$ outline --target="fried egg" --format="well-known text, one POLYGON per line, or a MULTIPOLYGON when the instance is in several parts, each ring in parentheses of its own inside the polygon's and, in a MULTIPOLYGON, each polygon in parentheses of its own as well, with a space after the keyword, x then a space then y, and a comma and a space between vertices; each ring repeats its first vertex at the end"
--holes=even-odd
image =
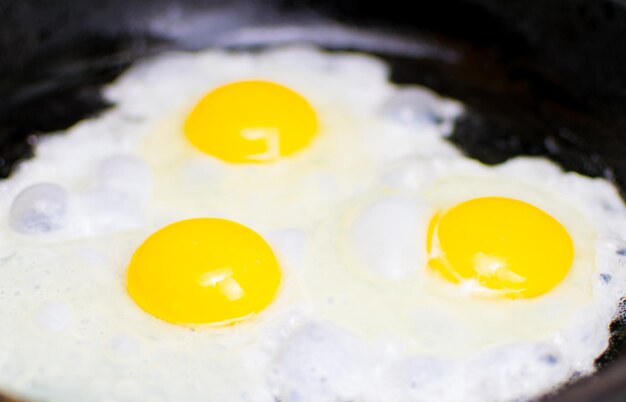
POLYGON ((446 140, 463 106, 418 86, 397 86, 388 81, 388 67, 376 58, 354 53, 329 53, 306 47, 289 47, 252 53, 211 50, 195 53, 167 53, 136 65, 103 91, 114 107, 61 133, 41 138, 33 158, 22 163, 12 177, 0 183, 0 358, 0 388, 32 400, 69 401, 336 401, 501 401, 527 399, 551 391, 576 375, 592 373, 595 358, 608 346, 608 327, 625 292, 626 209, 609 182, 565 172, 543 159, 518 158, 493 168, 466 158, 446 140))
MULTIPOLYGON (((546 162, 527 158, 519 158, 497 167, 489 167, 465 159, 412 161, 382 177, 380 193, 365 197, 360 207, 345 212, 343 221, 333 218, 335 228, 328 231, 344 231, 343 243, 339 248, 344 258, 337 263, 352 267, 365 286, 386 286, 373 293, 383 298, 397 298, 395 311, 403 311, 407 319, 399 320, 412 329, 406 341, 421 353, 432 355, 437 349, 441 355, 464 354, 493 345, 541 339, 562 327, 593 301, 594 286, 606 286, 595 266, 599 250, 616 248, 615 241, 621 237, 608 223, 608 210, 585 205, 587 196, 560 198, 560 190, 575 189, 571 182, 576 180, 579 187, 586 180, 575 174, 565 174, 546 162), (528 281, 507 269, 516 263, 530 268, 528 281), (457 212, 438 233, 434 228, 450 212, 457 212), (542 247, 562 250, 555 252, 531 253, 542 247), (410 297, 419 308, 419 312, 405 303, 410 297), (555 277, 540 276, 537 272, 550 271, 555 277), (606 222, 605 227, 590 224, 602 219, 606 222), (440 335, 445 328, 458 334, 440 335), (536 230, 532 237, 523 231, 536 230), (550 182, 549 186, 543 185, 539 178, 550 182), (513 236, 508 243, 500 240, 513 236), (523 258, 533 258, 527 264, 523 258)), ((601 256, 619 264, 619 256, 612 251, 601 256)), ((379 334, 386 331, 390 324, 383 326, 371 326, 370 330, 379 334)), ((377 323, 372 309, 365 320, 377 323)), ((579 192, 598 192, 592 184, 579 192)), ((385 312, 380 310, 381 320, 386 318, 385 312)))

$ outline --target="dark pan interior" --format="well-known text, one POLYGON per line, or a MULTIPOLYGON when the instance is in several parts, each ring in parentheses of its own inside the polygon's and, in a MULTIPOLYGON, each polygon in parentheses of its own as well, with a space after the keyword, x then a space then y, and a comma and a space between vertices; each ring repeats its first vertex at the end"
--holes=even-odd
MULTIPOLYGON (((19 160, 31 156, 31 147, 37 136, 69 126, 108 107, 99 94, 100 87, 116 77, 137 59, 170 49, 192 50, 212 46, 248 49, 293 42, 308 42, 333 50, 357 50, 377 54, 390 63, 394 82, 423 84, 446 96, 456 98, 467 104, 467 113, 459 120, 451 140, 468 155, 490 164, 500 163, 515 155, 539 155, 549 157, 565 169, 612 180, 626 196, 626 82, 626 2, 622 0, 505 0, 385 1, 372 4, 351 0, 329 1, 297 0, 184 0, 67 0, 63 2, 28 0, 0 0, 0 175, 5 178, 19 160)), ((578 381, 544 400, 555 401, 626 401, 626 324, 618 320, 613 323, 610 347, 597 361, 598 374, 578 381)))

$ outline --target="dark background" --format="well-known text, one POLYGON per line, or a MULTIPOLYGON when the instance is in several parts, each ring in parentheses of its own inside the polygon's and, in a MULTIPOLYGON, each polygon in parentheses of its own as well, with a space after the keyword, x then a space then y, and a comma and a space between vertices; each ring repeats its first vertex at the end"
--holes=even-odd
MULTIPOLYGON (((441 94, 462 100, 469 110, 459 121, 451 139, 467 154, 488 163, 498 163, 518 154, 546 155, 569 170, 606 178, 616 183, 624 197, 626 191, 626 0, 499 0, 385 1, 240 0, 224 1, 176 0, 28 0, 14 1, 0 0, 0 176, 8 176, 18 160, 28 157, 37 135, 67 127, 106 108, 98 89, 118 75, 136 59, 168 49, 197 49, 209 46, 248 48, 298 41, 314 43, 329 49, 367 51, 381 56, 391 63, 394 82, 425 84, 441 94)), ((624 322, 615 321, 610 349, 597 361, 601 374, 570 387, 554 401, 626 401, 626 362, 621 360, 625 330, 624 322)))

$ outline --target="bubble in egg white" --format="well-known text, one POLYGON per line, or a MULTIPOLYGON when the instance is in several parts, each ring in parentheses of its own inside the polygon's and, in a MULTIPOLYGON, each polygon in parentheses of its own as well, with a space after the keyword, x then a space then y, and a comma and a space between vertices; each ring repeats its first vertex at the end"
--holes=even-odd
POLYGON ((461 112, 461 108, 459 104, 448 101, 444 102, 432 92, 423 88, 409 88, 399 89, 383 106, 381 113, 383 117, 387 118, 400 124, 426 128, 433 126, 438 126, 446 134, 452 129, 451 120, 461 112))
POLYGON ((303 326, 284 342, 284 346, 279 352, 276 364, 278 393, 278 399, 284 402, 328 402, 340 400, 357 400, 362 388, 361 384, 368 369, 364 356, 364 350, 359 343, 359 338, 347 331, 328 323, 311 323, 303 326))
POLYGON ((537 393, 537 389, 548 387, 571 374, 565 358, 555 346, 547 343, 537 342, 521 342, 493 349, 479 356, 467 363, 466 371, 474 373, 474 381, 461 383, 466 390, 468 401, 505 400, 518 400, 521 394, 530 397, 537 393), (510 383, 513 378, 517 382, 513 388, 510 383))
POLYGON ((66 223, 66 217, 68 206, 68 196, 66 191, 61 187, 57 185, 49 183, 39 183, 31 186, 25 189, 14 199, 9 212, 9 223, 12 229, 20 233, 32 235, 43 234, 55 231, 64 227, 66 223))
POLYGON ((135 227, 142 222, 142 212, 141 205, 133 197, 126 194, 113 191, 101 190, 97 190, 86 195, 82 198, 80 204, 83 218, 82 221, 83 229, 87 233, 103 233, 135 227))
POLYGON ((433 395, 446 395, 446 399, 453 400, 462 396, 463 390, 456 383, 455 378, 462 377, 462 366, 453 362, 431 357, 408 357, 393 364, 385 371, 385 377, 390 385, 389 390, 394 401, 401 402, 408 402, 429 401, 433 395), (458 386, 449 386, 453 384, 458 386))
POLYGON ((84 230, 89 233, 107 232, 135 227, 143 221, 143 208, 150 196, 152 189, 152 174, 146 162, 135 156, 122 154, 113 156, 107 159, 99 166, 96 177, 95 189, 79 197, 77 201, 80 218, 84 230))
POLYGON ((367 268, 372 274, 391 279, 400 279, 415 275, 420 267, 420 254, 422 258, 426 250, 419 250, 419 245, 424 243, 423 229, 427 223, 426 213, 430 208, 410 198, 394 197, 387 197, 372 204, 356 219, 350 230, 349 237, 352 250, 355 255, 359 256, 361 264, 367 268))

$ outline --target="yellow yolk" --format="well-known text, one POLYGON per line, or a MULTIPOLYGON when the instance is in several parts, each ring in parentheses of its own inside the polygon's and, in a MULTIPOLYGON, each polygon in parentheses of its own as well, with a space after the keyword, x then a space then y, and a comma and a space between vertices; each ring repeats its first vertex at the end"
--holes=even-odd
POLYGON ((127 287, 130 295, 138 305, 153 316, 176 324, 229 324, 253 315, 267 307, 274 298, 281 281, 281 270, 273 251, 261 236, 245 226, 228 220, 211 218, 198 218, 176 222, 155 232, 138 247, 129 264, 127 275, 127 287))
POLYGON ((187 138, 199 150, 228 162, 241 163, 269 162, 294 153, 307 146, 317 133, 318 125, 316 113, 308 102, 299 94, 281 85, 265 81, 239 81, 219 87, 206 95, 194 108, 185 123, 184 128, 187 138))
POLYGON ((564 227, 555 219, 543 211, 527 203, 514 199, 495 197, 487 197, 469 200, 435 216, 429 228, 428 245, 430 256, 429 265, 450 281, 458 283, 468 280, 475 280, 478 284, 496 294, 512 298, 538 296, 554 288, 567 274, 572 264, 574 256, 574 248, 572 240, 564 227))

